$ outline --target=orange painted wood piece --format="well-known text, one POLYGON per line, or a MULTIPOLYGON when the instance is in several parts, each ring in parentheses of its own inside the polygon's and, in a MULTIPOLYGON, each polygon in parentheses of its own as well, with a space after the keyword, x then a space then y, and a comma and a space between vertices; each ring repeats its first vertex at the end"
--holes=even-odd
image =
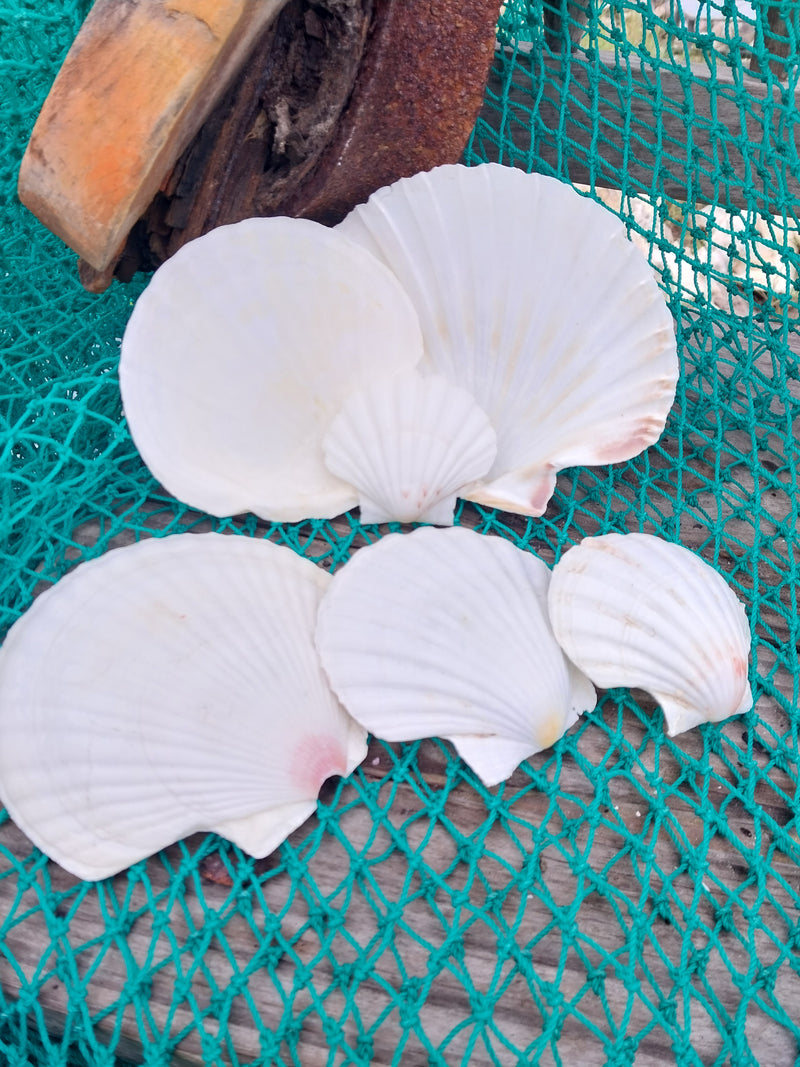
POLYGON ((152 200, 169 171, 247 57, 259 34, 284 6, 286 0, 97 0, 73 45, 40 114, 20 168, 19 198, 41 221, 99 271, 113 262, 133 225, 152 200))

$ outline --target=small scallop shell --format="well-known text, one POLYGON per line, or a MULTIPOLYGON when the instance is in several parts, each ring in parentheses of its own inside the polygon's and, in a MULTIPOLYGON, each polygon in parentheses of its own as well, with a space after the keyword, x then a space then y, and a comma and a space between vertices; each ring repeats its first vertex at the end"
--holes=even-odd
POLYGON ((600 687, 628 686, 648 691, 662 706, 670 737, 705 722, 717 722, 750 709, 754 701, 748 682, 750 630, 745 610, 721 575, 685 548, 648 534, 610 534, 587 539, 569 550, 554 568, 548 599, 554 634, 570 659, 600 687))
POLYGON ((40 849, 68 870, 86 880, 106 877, 197 830, 216 830, 256 857, 268 854, 315 810, 319 788, 327 776, 348 774, 366 755, 365 735, 337 703, 326 682, 312 641, 317 609, 330 576, 284 547, 243 537, 191 534, 144 541, 84 564, 39 597, 9 633, 0 655, 0 792, 13 819, 40 849))
POLYGON ((401 374, 353 394, 334 420, 323 442, 325 462, 332 473, 358 489, 362 523, 403 522, 425 522, 452 526, 457 493, 490 470, 496 451, 496 438, 487 418, 469 394, 438 376, 424 378, 412 372, 401 374))
POLYGON ((406 535, 389 535, 373 546, 361 549, 334 579, 320 609, 316 639, 324 668, 335 691, 356 720, 377 736, 392 742, 436 736, 449 739, 488 786, 507 778, 521 760, 555 743, 581 713, 595 706, 594 688, 566 659, 554 640, 546 612, 547 568, 541 560, 504 540, 458 527, 446 530, 424 527, 406 535))
POLYGON ((660 437, 673 400, 679 370, 673 321, 645 257, 628 239, 623 224, 606 209, 552 178, 494 164, 473 167, 443 166, 382 188, 337 227, 392 268, 408 292, 421 318, 426 355, 420 371, 438 373, 471 392, 497 433, 498 453, 488 477, 468 495, 470 500, 524 514, 542 515, 553 491, 557 470, 574 465, 606 464, 632 458, 660 437))
POLYGON ((333 517, 356 504, 355 490, 332 475, 323 462, 321 440, 348 393, 415 365, 423 355, 420 329, 412 304, 391 272, 341 234, 305 219, 258 218, 219 228, 186 245, 160 267, 135 306, 123 338, 120 371, 123 405, 134 441, 149 469, 179 500, 218 516, 251 511, 271 521, 333 517))

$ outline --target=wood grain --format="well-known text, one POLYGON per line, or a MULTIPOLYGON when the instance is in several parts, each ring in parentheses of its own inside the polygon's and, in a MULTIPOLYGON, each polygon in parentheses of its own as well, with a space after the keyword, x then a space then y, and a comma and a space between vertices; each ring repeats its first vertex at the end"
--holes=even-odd
MULTIPOLYGON (((791 817, 792 775, 768 763, 767 755, 786 732, 795 683, 772 651, 790 638, 786 618, 774 617, 774 644, 762 643, 757 673, 772 680, 774 696, 762 695, 754 727, 737 718, 724 725, 720 753, 708 753, 697 730, 673 742, 649 737, 645 718, 611 701, 585 720, 558 768, 558 801, 529 785, 527 772, 517 771, 503 789, 505 814, 500 818, 468 778, 453 780, 452 754, 445 743, 423 742, 409 771, 402 762, 402 747, 374 742, 360 771, 338 797, 339 821, 308 844, 319 823, 315 817, 289 839, 298 874, 271 876, 274 859, 243 865, 199 835, 147 862, 146 879, 130 886, 125 874, 75 897, 76 880, 52 864, 27 882, 0 870, 0 914, 5 916, 0 982, 8 997, 39 982, 38 1002, 53 1034, 74 1023, 78 1006, 95 1019, 93 1033, 136 1063, 141 1059, 140 1029, 181 1037, 169 1062, 185 1066, 211 1063, 208 1041, 224 1031, 230 1046, 213 1062, 254 1061, 261 1051, 254 1017, 277 1034, 289 1015, 303 1020, 294 1039, 304 1067, 330 1064, 329 1020, 335 1020, 343 1047, 360 1047, 354 1004, 364 1030, 381 1016, 366 1062, 388 1067, 396 1058, 410 978, 418 980, 415 1018, 402 1063, 428 1064, 424 1035, 447 1064, 509 1062, 501 1037, 521 1050, 540 1040, 548 1011, 533 994, 558 978, 560 995, 576 1000, 564 1016, 557 1047, 561 1061, 601 1066, 618 1036, 648 1031, 637 1046, 636 1067, 674 1062, 673 1037, 690 1024, 692 1042, 708 1063, 721 1051, 720 1016, 734 1018, 744 1003, 740 979, 754 963, 776 960, 776 945, 791 935, 792 894, 800 857, 775 848, 774 837, 791 817), (714 930, 725 951, 713 951, 676 1006, 679 1019, 671 1031, 653 1021, 675 982, 669 967, 685 966, 688 952, 702 952, 714 930), (488 994, 503 979, 509 982, 482 1043, 467 1051, 475 1005, 468 989, 488 994), (239 973, 247 973, 246 987, 227 1000, 224 1017, 206 1013, 239 973), (342 965, 362 965, 351 1002, 339 982, 342 965), (145 982, 140 1000, 121 1011, 118 1000, 138 979, 145 982), (428 802, 449 782, 446 804, 433 816, 428 802), (711 834, 700 810, 720 812, 721 830, 711 834), (342 909, 346 925, 328 931, 319 910, 333 917, 342 909), (599 805, 593 768, 601 770, 609 792, 599 805), (734 927, 719 932, 719 913, 732 908, 734 927), (377 829, 364 797, 387 812, 377 829), (756 882, 747 856, 756 854, 766 866, 756 882), (224 940, 203 932, 225 916, 224 940), (586 892, 587 875, 605 885, 604 894, 586 892), (424 894, 415 869, 422 859, 429 882, 424 894), (749 745, 749 764, 737 768, 736 757, 749 745), (444 969, 432 968, 436 952, 450 959, 444 969), (62 936, 53 942, 50 931, 62 916, 62 936), (355 863, 351 897, 342 897, 355 863), (644 928, 636 925, 639 910, 650 916, 644 928), (569 902, 578 899, 581 907, 570 919, 569 902), (391 915, 392 902, 403 901, 403 910, 391 915), (633 973, 642 993, 631 994, 633 973), (589 964, 597 977, 587 986, 589 964), (200 850, 200 864, 186 861, 200 850)), ((767 1064, 791 1063, 795 1038, 771 1017, 766 993, 747 1013, 746 1037, 767 1064)), ((687 509, 681 518, 681 540, 704 552, 709 529, 687 509)), ((785 1006, 800 999, 798 970, 783 966, 773 995, 785 1006)), ((25 859, 31 846, 12 824, 0 826, 0 841, 10 854, 25 859)), ((92 523, 76 531, 76 544, 93 545, 99 530, 92 523)), ((545 1044, 537 1063, 556 1064, 552 1046, 545 1044)), ((154 531, 172 518, 154 506, 154 531)), ((773 508, 779 523, 791 505, 787 497, 773 508)), ((762 562, 764 582, 774 573, 768 552, 762 562)), ((752 475, 743 465, 733 480, 743 486, 752 475)), ((640 708, 658 715, 650 699, 639 693, 640 708)), ((753 526, 743 523, 736 536, 753 539, 753 526)), ((536 770, 548 767, 546 753, 530 761, 536 770)), ((286 1038, 278 1051, 290 1062, 292 1045, 286 1038)), ((344 538, 351 531, 343 521, 332 524, 344 538)), ((134 539, 124 532, 114 545, 134 539)))
POLYGON ((277 15, 285 0, 97 0, 68 54, 37 121, 21 165, 18 190, 21 201, 93 267, 102 271, 117 257, 132 226, 155 195, 176 158, 188 144, 266 25, 277 15))
POLYGON ((188 241, 214 228, 254 216, 289 215, 333 225, 380 187, 434 166, 459 161, 480 109, 495 38, 496 0, 439 0, 435 7, 425 0, 290 0, 258 45, 246 68, 212 113, 129 238, 115 276, 127 281, 135 270, 153 270, 188 241))
MULTIPOLYGON (((564 998, 557 1045, 544 1043, 535 1063, 596 1065, 625 1062, 645 1067, 681 1062, 737 1062, 722 1055, 722 1032, 743 1017, 747 1041, 764 1065, 793 1063, 798 1043, 774 1016, 800 1003, 800 973, 784 959, 790 936, 796 936, 799 841, 782 831, 795 813, 796 773, 789 711, 798 705, 798 679, 783 665, 798 634, 787 605, 766 595, 788 572, 784 531, 797 509, 786 484, 769 472, 789 469, 788 441, 772 434, 769 451, 755 447, 752 428, 723 425, 731 411, 717 405, 706 435, 690 430, 649 450, 653 473, 685 466, 676 530, 683 544, 707 555, 722 527, 720 563, 751 591, 758 580, 762 598, 758 677, 766 683, 754 718, 732 720, 719 731, 720 748, 708 751, 698 730, 672 743, 647 732, 652 703, 638 693, 641 713, 610 698, 578 727, 556 770, 545 755, 531 760, 534 770, 558 780, 558 800, 531 786, 527 772, 517 771, 503 790, 504 812, 456 771, 447 745, 425 741, 407 769, 399 747, 373 742, 363 768, 338 795, 336 824, 324 828, 316 817, 289 838, 296 874, 277 873, 273 860, 248 865, 201 835, 166 850, 134 884, 123 875, 86 891, 53 864, 30 871, 30 843, 9 821, 0 826, 5 855, 0 868, 0 985, 10 1000, 36 990, 36 1003, 53 1035, 81 1025, 134 1063, 143 1061, 142 1033, 173 1040, 170 1064, 253 1062, 262 1054, 254 1018, 277 1034, 290 1016, 298 1032, 278 1045, 284 1061, 315 1067, 337 1063, 397 1064, 404 1008, 418 979, 417 1025, 402 1052, 403 1065, 515 1063, 501 1036, 519 1050, 540 1041, 556 1010, 533 996, 558 980, 551 996, 564 998), (507 979, 484 1039, 469 1049, 476 1007, 467 990, 486 993, 507 979), (341 1027, 340 1048, 358 1049, 358 1033, 380 1020, 369 1052, 333 1055, 324 1017, 341 1027), (674 1005, 675 1020, 665 1028, 662 1004, 693 962, 704 959, 674 1005), (349 962, 362 965, 351 995, 334 981, 349 962), (774 990, 753 993, 759 967, 776 966, 774 990), (226 1032, 229 1043, 212 1062, 206 1041, 226 1032), (690 1038, 694 1059, 677 1057, 675 1035, 690 1038), (227 918, 224 942, 210 933, 220 918, 227 918), (139 981, 141 993, 132 1005, 121 1000, 139 981), (370 811, 378 803, 387 814, 377 828, 370 811), (450 789, 438 815, 434 805, 445 784, 450 789), (627 1035, 642 1034, 636 1049, 623 1046, 627 1035), (603 893, 589 891, 589 878, 602 879, 603 893), (721 948, 703 956, 712 932, 721 948), (717 492, 719 469, 725 468, 725 493, 717 492), (227 1014, 211 1011, 221 992, 227 1014), (322 920, 344 912, 344 927, 322 920), (246 986, 226 994, 241 973, 246 986), (423 893, 420 860, 430 881, 423 893), (705 813, 720 820, 711 832, 705 813), (771 756, 783 747, 788 763, 771 756)), ((643 70, 616 77, 611 61, 571 58, 565 128, 559 134, 561 63, 547 63, 547 80, 534 86, 532 68, 513 85, 503 128, 491 100, 483 112, 484 147, 509 137, 515 149, 501 160, 523 166, 530 147, 531 90, 540 86, 543 141, 535 148, 560 174, 563 134, 571 138, 570 178, 613 184, 624 165, 632 192, 656 186, 670 195, 742 203, 743 154, 734 160, 737 176, 711 183, 695 160, 714 156, 708 83, 661 71, 649 100, 628 99, 630 85, 643 86, 643 70), (653 109, 660 93, 667 104, 666 158, 660 157, 653 109), (619 115, 630 114, 638 151, 622 160, 619 115), (602 159, 590 162, 598 130, 602 159)), ((642 501, 634 479, 616 478, 607 508, 654 524, 672 501, 642 501)), ((748 135, 757 153, 770 100, 761 81, 746 78, 748 135)), ((740 113, 732 77, 719 71, 718 121, 737 131, 740 113)), ((726 357, 708 375, 736 404, 737 365, 726 357)), ((584 534, 594 532, 608 516, 578 495, 584 534)), ((92 546, 101 531, 92 523, 75 531, 75 544, 92 546)), ((490 81, 491 93, 502 96, 507 72, 501 57, 490 81)), ((682 392, 687 409, 705 402, 700 385, 682 392)), ((153 530, 173 519, 154 504, 153 530)), ((508 515, 509 530, 523 533, 527 520, 508 515)), ((753 364, 769 380, 769 353, 753 364)), ((333 528, 344 539, 351 529, 342 521, 333 528)), ((785 386, 797 397, 800 385, 791 378, 785 386)), ((787 176, 796 197, 797 170, 787 176)))
POLYGON ((785 205, 774 200, 784 186, 789 204, 800 204, 800 171, 796 148, 775 125, 782 106, 780 89, 739 69, 716 63, 713 71, 695 63, 684 68, 660 66, 628 54, 623 65, 615 54, 597 51, 591 59, 573 52, 568 59, 519 51, 498 51, 489 81, 474 148, 488 159, 529 169, 531 157, 569 182, 618 189, 623 183, 626 192, 646 196, 664 194, 675 199, 780 213, 785 205))

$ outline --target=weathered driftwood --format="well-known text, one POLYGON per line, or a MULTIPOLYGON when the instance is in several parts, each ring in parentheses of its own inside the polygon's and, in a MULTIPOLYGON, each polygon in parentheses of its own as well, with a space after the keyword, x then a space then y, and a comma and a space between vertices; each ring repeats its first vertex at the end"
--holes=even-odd
POLYGON ((360 2, 343 7, 342 2, 310 5, 302 0, 292 0, 258 47, 241 78, 211 116, 140 223, 125 252, 145 269, 155 266, 184 243, 213 227, 254 215, 291 215, 333 224, 376 189, 399 178, 460 157, 480 107, 494 42, 495 0, 442 0, 434 6, 417 0, 360 2))
POLYGON ((71 51, 37 122, 20 174, 20 199, 82 256, 81 281, 94 292, 106 288, 114 276, 127 279, 138 269, 153 269, 185 242, 217 226, 255 215, 293 215, 334 223, 379 187, 402 177, 460 157, 481 105, 494 39, 498 0, 330 0, 249 0, 241 13, 243 0, 223 0, 214 25, 203 20, 207 0, 182 0, 180 5, 151 0, 122 5, 115 0, 99 0, 71 51), (239 68, 229 89, 232 61, 234 54, 239 68))
POLYGON ((172 0, 141 0, 137 3, 97 0, 62 67, 36 123, 20 169, 19 197, 43 222, 94 267, 102 270, 116 257, 133 224, 156 193, 167 171, 211 110, 219 94, 241 66, 259 35, 287 0, 172 0))

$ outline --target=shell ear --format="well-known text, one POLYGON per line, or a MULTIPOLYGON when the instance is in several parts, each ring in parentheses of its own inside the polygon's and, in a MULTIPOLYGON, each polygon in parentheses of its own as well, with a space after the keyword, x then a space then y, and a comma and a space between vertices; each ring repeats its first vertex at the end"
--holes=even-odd
POLYGON ((717 722, 750 709, 754 700, 748 683, 750 629, 745 610, 722 576, 689 550, 651 535, 632 533, 587 538, 567 552, 554 568, 547 602, 554 633, 569 658, 599 687, 629 686, 646 690, 662 705, 670 737, 705 722, 717 722))
POLYGON ((0 789, 13 820, 48 856, 82 879, 104 878, 197 830, 216 830, 259 857, 272 850, 315 810, 320 784, 331 774, 348 774, 366 753, 366 733, 349 718, 330 691, 312 642, 318 606, 331 577, 284 547, 244 537, 187 534, 139 542, 83 564, 40 597, 12 628, 0 653, 0 789), (48 671, 31 670, 46 648, 48 671))
POLYGON ((487 418, 466 390, 450 384, 440 376, 424 378, 412 372, 402 373, 351 395, 333 421, 322 443, 328 470, 358 489, 362 523, 425 522, 443 525, 453 524, 456 496, 489 471, 496 453, 496 438, 487 418))
POLYGON ((673 401, 679 370, 673 320, 646 258, 628 239, 623 223, 606 209, 552 178, 492 163, 473 167, 445 166, 402 180, 379 191, 342 221, 338 229, 383 260, 403 283, 421 319, 426 354, 424 369, 467 389, 488 417, 497 435, 497 457, 487 478, 469 493, 475 502, 533 516, 544 514, 558 471, 569 466, 613 463, 631 458, 659 439, 673 401))

